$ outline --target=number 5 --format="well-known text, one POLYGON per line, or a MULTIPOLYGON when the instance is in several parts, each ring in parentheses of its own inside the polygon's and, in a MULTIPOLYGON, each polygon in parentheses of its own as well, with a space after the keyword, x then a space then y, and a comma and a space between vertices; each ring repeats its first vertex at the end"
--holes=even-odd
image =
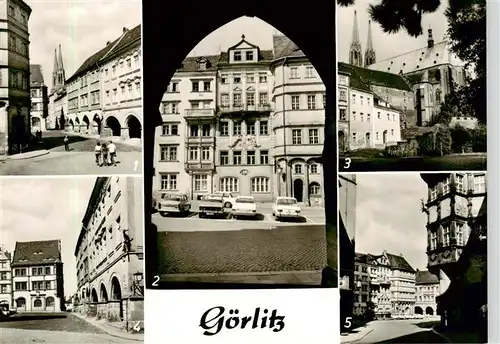
POLYGON ((346 158, 344 162, 345 162, 344 167, 343 165, 344 169, 349 169, 351 164, 351 160, 350 158, 346 158))
POLYGON ((346 317, 344 325, 345 328, 348 329, 352 326, 352 317, 346 317))

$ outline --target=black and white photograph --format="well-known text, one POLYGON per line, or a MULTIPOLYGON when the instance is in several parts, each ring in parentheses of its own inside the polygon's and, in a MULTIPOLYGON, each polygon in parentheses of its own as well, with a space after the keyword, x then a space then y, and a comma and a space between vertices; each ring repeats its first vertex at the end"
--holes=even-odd
POLYGON ((345 172, 374 171, 413 171, 486 170, 486 1, 460 1, 436 0, 423 2, 415 1, 405 2, 406 10, 392 4, 389 0, 350 1, 338 0, 337 12, 338 86, 338 129, 339 170, 345 172))
POLYGON ((487 180, 485 172, 422 173, 364 173, 339 175, 340 185, 339 196, 342 223, 347 225, 349 234, 357 239, 353 241, 352 274, 345 274, 345 284, 350 282, 352 296, 351 311, 343 318, 342 343, 485 343, 487 339, 487 180))
POLYGON ((0 179, 0 215, 0 343, 131 343, 144 342, 143 186, 142 177, 109 177, 36 178, 32 179, 10 177, 0 179))
POLYGON ((3 19, 9 27, 1 33, 7 43, 0 48, 6 53, 0 87, 0 175, 75 175, 142 174, 142 63, 141 40, 141 2, 137 0, 115 2, 103 1, 96 2, 15 0, 4 2, 3 19))
POLYGON ((324 142, 326 97, 325 86, 314 67, 297 45, 279 31, 257 17, 240 17, 215 30, 196 45, 180 64, 171 80, 159 106, 162 122, 156 129, 154 147, 154 173, 152 189, 152 222, 156 230, 156 256, 147 256, 156 260, 156 271, 152 287, 179 288, 202 285, 207 288, 229 288, 233 285, 272 287, 276 285, 306 287, 326 285, 330 287, 337 287, 337 242, 335 221, 327 225, 325 218, 325 193, 322 151, 324 142), (327 262, 327 242, 331 253, 327 262))

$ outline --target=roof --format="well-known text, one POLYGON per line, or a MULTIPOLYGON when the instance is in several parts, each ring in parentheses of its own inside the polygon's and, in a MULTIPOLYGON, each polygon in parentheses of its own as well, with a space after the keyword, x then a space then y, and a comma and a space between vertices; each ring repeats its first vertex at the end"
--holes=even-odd
POLYGON ((274 58, 279 59, 285 57, 298 56, 305 57, 305 55, 296 44, 287 37, 283 35, 273 35, 273 44, 274 58))
POLYGON ((389 258, 389 263, 391 267, 392 268, 404 271, 411 272, 416 272, 402 255, 396 255, 388 253, 386 253, 388 260, 389 258))
POLYGON ((219 60, 219 55, 212 55, 210 56, 204 56, 186 57, 183 61, 180 68, 176 72, 188 72, 211 71, 217 71, 217 64, 219 60), (198 62, 202 59, 206 59, 208 63, 207 62, 206 70, 200 70, 198 62))
POLYGON ((11 254, 9 252, 0 250, 0 260, 10 260, 11 258, 11 254))
POLYGON ((401 75, 384 72, 356 66, 341 62, 338 65, 338 70, 350 74, 350 82, 351 86, 362 90, 371 90, 370 85, 379 86, 407 91, 412 91, 411 87, 401 75))
POLYGON ((435 275, 430 273, 430 272, 426 270, 424 271, 417 271, 416 278, 416 283, 417 285, 422 284, 434 284, 439 283, 439 278, 435 275))
POLYGON ((30 65, 30 85, 35 86, 42 86, 44 85, 44 81, 42 71, 42 66, 38 64, 33 64, 35 65, 30 65))
POLYGON ((97 68, 97 64, 104 58, 108 59, 114 57, 113 52, 117 53, 128 45, 141 37, 141 25, 139 25, 134 28, 125 32, 119 37, 85 60, 81 66, 77 70, 67 81, 67 83, 93 69, 97 68))
POLYGON ((49 240, 47 241, 16 242, 12 266, 16 266, 37 265, 61 262, 60 240, 49 240))

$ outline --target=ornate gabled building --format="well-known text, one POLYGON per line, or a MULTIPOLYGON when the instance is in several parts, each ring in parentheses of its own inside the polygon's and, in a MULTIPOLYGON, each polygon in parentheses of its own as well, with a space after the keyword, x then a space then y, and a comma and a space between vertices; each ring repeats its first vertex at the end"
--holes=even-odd
POLYGON ((48 107, 49 99, 47 86, 45 85, 41 65, 30 65, 30 85, 31 107, 31 111, 30 115, 31 119, 31 132, 42 131, 47 131, 48 107))
POLYGON ((429 271, 439 277, 440 285, 440 295, 437 300, 437 309, 445 326, 456 327, 478 327, 480 323, 480 308, 487 303, 486 297, 487 277, 486 265, 487 239, 487 209, 486 202, 487 192, 486 173, 475 173, 455 172, 457 173, 421 174, 422 178, 428 186, 428 196, 426 201, 422 201, 422 209, 427 216, 427 224, 428 242, 427 251, 429 271))
POLYGON ((433 316, 437 314, 437 298, 440 294, 439 281, 438 277, 428 271, 417 271, 416 278, 416 291, 415 314, 419 314, 424 315, 433 316))

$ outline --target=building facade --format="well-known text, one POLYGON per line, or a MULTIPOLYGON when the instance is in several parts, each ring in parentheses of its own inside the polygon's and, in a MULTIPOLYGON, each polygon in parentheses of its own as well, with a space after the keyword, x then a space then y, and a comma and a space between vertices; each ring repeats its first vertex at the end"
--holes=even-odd
POLYGON ((354 284, 355 282, 354 299, 354 304, 353 315, 358 316, 363 316, 370 310, 369 303, 372 302, 371 291, 371 277, 372 267, 371 258, 369 255, 361 253, 356 253, 355 259, 354 284))
POLYGON ((0 48, 2 52, 0 74, 0 155, 15 154, 26 148, 31 138, 30 103, 30 92, 29 35, 28 23, 31 13, 31 9, 23 0, 11 0, 0 3, 0 17, 4 23, 4 29, 0 33, 3 44, 0 48))
POLYGON ((44 82, 41 65, 30 65, 30 87, 31 107, 31 111, 30 115, 31 119, 31 132, 42 131, 47 131, 47 125, 46 121, 48 117, 49 100, 48 97, 48 89, 44 82))
POLYGON ((432 274, 428 271, 417 271, 416 280, 416 293, 415 314, 420 314, 424 315, 432 316, 437 314, 437 297, 440 295, 439 280, 437 276, 432 274))
POLYGON ((388 257, 384 254, 377 256, 371 256, 370 277, 371 300, 374 306, 374 315, 376 319, 386 319, 391 318, 393 311, 391 285, 392 269, 388 257))
POLYGON ((63 263, 61 259, 61 240, 50 240, 48 241, 16 242, 14 254, 11 265, 12 271, 13 298, 17 312, 56 312, 65 311, 64 285, 63 270, 63 263))
POLYGON ((11 258, 11 254, 7 251, 0 247, 0 305, 4 304, 8 304, 11 309, 13 305, 12 294, 12 281, 11 258))
POLYGON ((121 321, 126 322, 144 319, 143 303, 143 257, 144 251, 142 223, 142 182, 141 178, 125 177, 98 177, 91 194, 85 215, 82 221, 82 226, 75 250, 75 254, 77 265, 77 312, 106 319, 110 321, 121 321))

